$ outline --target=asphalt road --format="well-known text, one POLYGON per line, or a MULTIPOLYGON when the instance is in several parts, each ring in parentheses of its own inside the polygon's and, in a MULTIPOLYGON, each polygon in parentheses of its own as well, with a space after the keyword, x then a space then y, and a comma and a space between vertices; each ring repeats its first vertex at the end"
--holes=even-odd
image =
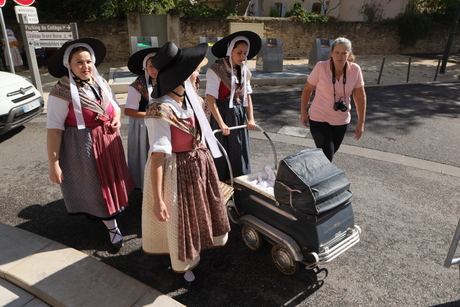
MULTIPOLYGON (((59 187, 48 180, 45 140, 45 116, 41 116, 18 130, 0 137, 0 154, 2 165, 0 172, 0 222, 33 232, 79 250, 131 276, 188 306, 460 306, 459 293, 460 279, 457 267, 445 268, 443 264, 459 218, 458 212, 460 195, 459 178, 432 171, 339 152, 334 159, 334 164, 344 170, 354 196, 353 206, 355 221, 363 230, 361 241, 356 246, 323 268, 327 269, 328 275, 324 278, 325 270, 318 274, 302 269, 292 276, 282 275, 272 263, 269 243, 260 252, 252 252, 242 243, 239 225, 232 225, 228 246, 203 252, 196 274, 204 283, 200 290, 192 291, 184 288, 181 277, 170 270, 168 256, 152 256, 142 253, 140 220, 142 194, 135 190, 130 196, 130 206, 118 221, 126 241, 125 247, 117 253, 111 250, 105 228, 102 223, 82 217, 69 216, 66 212, 59 187), (225 259, 230 266, 228 272, 216 272, 211 269, 213 259, 225 259)), ((418 84, 367 88, 368 104, 366 132, 360 141, 353 140, 354 121, 350 127, 343 144, 402 155, 452 166, 460 167, 459 148, 460 114, 458 98, 460 83, 418 84)), ((288 127, 309 136, 299 123, 299 111, 300 91, 253 94, 257 123, 270 133, 281 133, 288 127)), ((251 139, 253 170, 257 170, 272 162, 269 145, 265 140, 251 139)), ((278 158, 303 150, 304 146, 275 142, 278 158)), ((127 125, 123 125, 122 134, 126 142, 127 125)))

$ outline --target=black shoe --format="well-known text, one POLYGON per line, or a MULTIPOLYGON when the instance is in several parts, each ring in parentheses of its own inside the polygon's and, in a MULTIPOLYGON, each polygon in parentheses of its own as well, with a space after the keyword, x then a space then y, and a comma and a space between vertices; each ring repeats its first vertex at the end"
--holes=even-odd
POLYGON ((111 242, 112 246, 116 248, 116 249, 120 249, 124 246, 124 242, 123 237, 121 240, 114 243, 113 241, 116 237, 117 234, 121 236, 122 236, 120 231, 119 231, 118 227, 114 227, 116 228, 109 229, 109 233, 114 234, 113 239, 112 237, 111 242))
POLYGON ((184 278, 184 280, 186 287, 192 290, 199 290, 201 287, 201 283, 195 279, 195 280, 190 282, 185 280, 184 278))

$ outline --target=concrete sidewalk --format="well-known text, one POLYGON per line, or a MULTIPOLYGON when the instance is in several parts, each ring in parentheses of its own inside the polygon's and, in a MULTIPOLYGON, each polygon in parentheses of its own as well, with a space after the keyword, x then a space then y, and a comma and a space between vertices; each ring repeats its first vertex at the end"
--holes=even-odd
POLYGON ((154 289, 123 273, 74 249, 65 246, 59 243, 12 226, 0 224, 0 245, 2 249, 0 257, 0 306, 133 306, 149 306, 170 307, 183 305, 154 289))
MULTIPOLYGON (((72 248, 15 227, 0 224, 0 245, 2 249, 0 256, 0 306, 177 306, 184 305, 129 276, 72 248)), ((458 80, 460 72, 460 64, 455 57, 448 63, 445 75, 436 75, 438 59, 411 58, 410 73, 408 69, 409 56, 391 55, 386 57, 379 85, 377 85, 384 56, 361 56, 356 59, 362 68, 366 86, 385 86, 406 83, 408 74, 410 83, 423 82, 444 81, 458 80)), ((307 58, 297 60, 285 60, 283 72, 277 73, 261 73, 254 70, 256 61, 250 61, 250 67, 253 72, 252 83, 255 91, 278 91, 301 90, 309 73, 307 58)), ((98 71, 114 86, 120 86, 121 90, 116 96, 122 105, 126 98, 127 80, 117 79, 116 74, 127 71, 126 63, 102 63, 98 71)), ((431 163, 425 163, 421 160, 407 159, 406 164, 427 169, 439 168, 439 172, 460 177, 460 169, 431 163)), ((46 70, 41 70, 42 84, 46 101, 49 91, 57 80, 48 74, 46 70)), ((371 158, 386 161, 401 161, 401 156, 376 151, 371 153, 371 158)), ((353 146, 344 146, 344 152, 353 154, 368 155, 368 151, 357 148, 355 154, 353 146)), ((280 142, 295 143, 299 138, 285 138, 280 142)), ((30 78, 30 73, 26 71, 17 73, 30 78)), ((251 134, 251 138, 257 138, 258 134, 251 134)))

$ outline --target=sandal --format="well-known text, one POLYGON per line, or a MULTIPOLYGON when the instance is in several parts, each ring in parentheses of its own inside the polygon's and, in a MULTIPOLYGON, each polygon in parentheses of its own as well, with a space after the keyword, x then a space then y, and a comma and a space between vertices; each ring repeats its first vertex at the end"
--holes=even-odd
POLYGON ((116 249, 120 249, 124 246, 124 242, 123 238, 120 240, 114 243, 114 240, 118 234, 121 238, 122 237, 121 233, 118 228, 119 227, 114 227, 116 228, 109 229, 109 233, 114 235, 113 236, 111 239, 111 243, 116 249))

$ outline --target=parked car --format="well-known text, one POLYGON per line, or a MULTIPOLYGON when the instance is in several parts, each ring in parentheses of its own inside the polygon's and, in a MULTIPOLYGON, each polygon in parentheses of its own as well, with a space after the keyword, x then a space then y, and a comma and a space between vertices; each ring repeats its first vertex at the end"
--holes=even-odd
POLYGON ((21 76, 6 72, 0 72, 0 135, 4 134, 9 131, 16 128, 29 121, 41 114, 44 108, 44 101, 42 95, 28 79, 21 76))

